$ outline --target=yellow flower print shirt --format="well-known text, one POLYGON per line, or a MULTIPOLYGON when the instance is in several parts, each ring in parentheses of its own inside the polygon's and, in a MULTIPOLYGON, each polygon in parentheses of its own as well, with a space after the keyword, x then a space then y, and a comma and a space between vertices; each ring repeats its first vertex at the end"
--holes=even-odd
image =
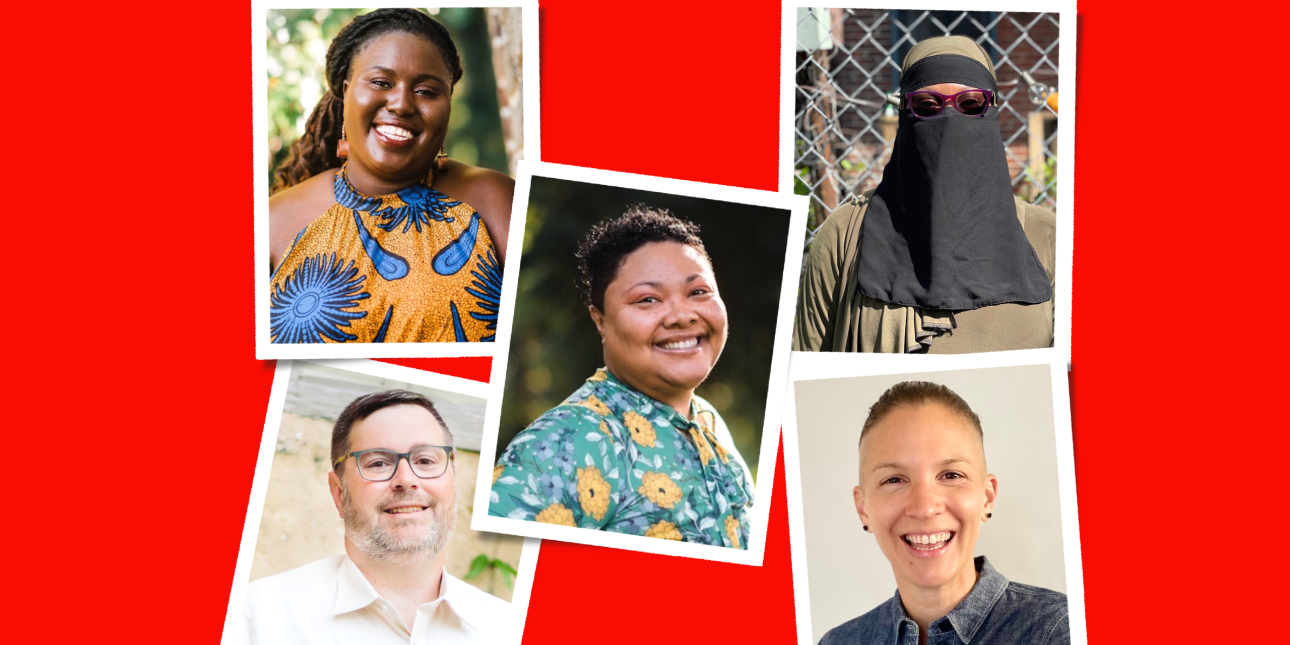
POLYGON ((692 420, 623 383, 602 368, 562 404, 548 411, 519 433, 496 462, 488 511, 489 515, 736 548, 746 549, 754 484, 718 413, 696 395, 691 404, 692 420))

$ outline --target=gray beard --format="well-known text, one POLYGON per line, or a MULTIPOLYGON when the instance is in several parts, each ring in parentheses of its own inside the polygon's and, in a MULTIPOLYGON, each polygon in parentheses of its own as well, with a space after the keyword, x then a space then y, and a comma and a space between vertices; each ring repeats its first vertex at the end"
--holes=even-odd
MULTIPOLYGON (((413 556, 429 559, 435 557, 444 550, 455 528, 455 502, 446 507, 433 498, 429 500, 433 521, 423 534, 402 536, 393 535, 356 508, 346 486, 342 485, 342 505, 341 512, 344 522, 346 539, 367 556, 375 560, 384 560, 413 556)), ((416 498, 412 495, 396 496, 390 500, 391 503, 416 498)))

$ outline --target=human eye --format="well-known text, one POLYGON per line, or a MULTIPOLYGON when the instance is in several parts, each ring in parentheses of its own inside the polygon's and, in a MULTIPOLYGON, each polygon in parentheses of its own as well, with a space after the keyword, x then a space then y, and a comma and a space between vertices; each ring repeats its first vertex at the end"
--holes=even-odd
POLYGON ((422 87, 415 90, 416 94, 425 98, 435 98, 439 96, 439 92, 435 88, 422 87))
POLYGON ((644 295, 646 296, 641 296, 636 299, 636 304, 650 304, 660 302, 660 299, 655 296, 651 295, 644 295))
POLYGON ((929 108, 936 109, 940 107, 940 101, 938 97, 924 94, 925 95, 916 95, 913 99, 912 103, 914 107, 921 108, 929 108))
POLYGON ((377 88, 386 89, 393 87, 392 83, 385 79, 381 78, 376 78, 374 79, 370 79, 369 83, 377 88))
POLYGON ((953 480, 965 479, 966 477, 963 473, 955 471, 948 471, 942 475, 942 479, 953 480))
POLYGON ((897 484, 901 483, 902 479, 898 476, 890 476, 880 481, 879 484, 881 486, 897 484))

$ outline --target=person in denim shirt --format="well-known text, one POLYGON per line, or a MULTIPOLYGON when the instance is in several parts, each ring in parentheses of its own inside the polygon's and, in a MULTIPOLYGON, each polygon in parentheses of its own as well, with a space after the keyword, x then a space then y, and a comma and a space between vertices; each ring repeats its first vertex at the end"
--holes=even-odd
POLYGON ((821 645, 848 643, 883 645, 1062 644, 1070 642, 1066 594, 1009 581, 992 567, 984 556, 972 557, 981 526, 991 518, 999 482, 986 468, 981 421, 962 398, 943 385, 913 381, 893 385, 872 407, 862 429, 860 441, 860 483, 853 491, 856 509, 866 532, 873 533, 893 569, 898 589, 892 599, 865 614, 831 630, 820 640, 821 645))

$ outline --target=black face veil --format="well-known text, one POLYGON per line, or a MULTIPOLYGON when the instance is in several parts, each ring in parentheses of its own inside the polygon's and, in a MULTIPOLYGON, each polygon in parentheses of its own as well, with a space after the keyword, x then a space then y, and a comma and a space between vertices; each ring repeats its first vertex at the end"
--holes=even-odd
MULTIPOLYGON (((860 290, 865 296, 889 303, 932 309, 963 311, 1003 303, 1039 304, 1053 298, 1049 280, 1018 219, 1000 128, 998 107, 991 106, 983 116, 964 116, 948 103, 935 118, 917 119, 908 108, 901 109, 893 153, 863 219, 858 273, 860 290)), ((980 61, 965 55, 939 52, 908 64, 901 82, 902 95, 937 83, 954 83, 997 92, 995 77, 980 61)))

